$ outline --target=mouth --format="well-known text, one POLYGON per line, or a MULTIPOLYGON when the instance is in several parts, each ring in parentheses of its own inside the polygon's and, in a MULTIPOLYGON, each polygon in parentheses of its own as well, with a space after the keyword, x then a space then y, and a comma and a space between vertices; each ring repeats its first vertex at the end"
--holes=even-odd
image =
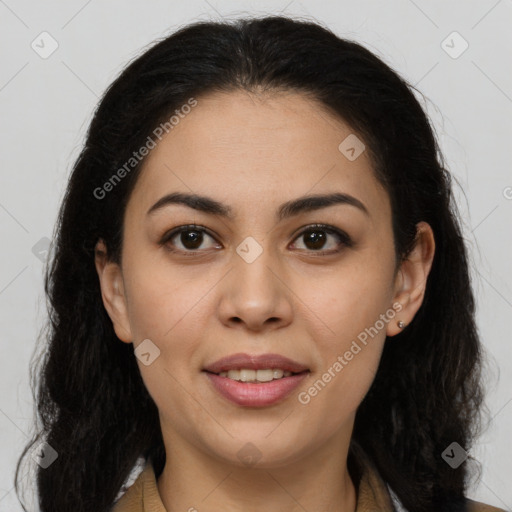
POLYGON ((310 373, 310 369, 304 365, 281 355, 274 354, 251 355, 239 353, 221 359, 203 368, 202 372, 206 374, 211 385, 222 397, 239 406, 252 407, 264 407, 276 404, 283 401, 310 373))
POLYGON ((250 373, 253 371, 260 372, 260 378, 271 380, 270 375, 273 379, 275 370, 275 378, 283 378, 285 371, 292 374, 300 373, 309 370, 307 366, 282 355, 272 353, 256 355, 251 355, 244 353, 237 353, 222 358, 204 367, 202 370, 219 375, 224 372, 228 375, 224 375, 239 381, 237 373, 232 373, 229 376, 229 372, 239 372, 243 379, 253 380, 257 379, 257 374, 250 373), (279 374, 282 370, 283 375, 279 374))
POLYGON ((228 371, 222 371, 217 373, 204 370, 208 373, 240 382, 247 383, 265 383, 306 373, 310 373, 308 369, 300 372, 292 372, 281 368, 265 369, 260 369, 256 370, 247 368, 242 368, 240 369, 232 369, 228 371))
POLYGON ((248 380, 244 381, 233 379, 228 376, 222 376, 218 374, 210 372, 204 372, 212 388, 219 396, 233 404, 238 406, 259 408, 272 406, 284 401, 301 383, 310 374, 309 369, 305 371, 285 376, 283 371, 283 376, 272 380, 263 382, 256 380, 252 381, 248 380))

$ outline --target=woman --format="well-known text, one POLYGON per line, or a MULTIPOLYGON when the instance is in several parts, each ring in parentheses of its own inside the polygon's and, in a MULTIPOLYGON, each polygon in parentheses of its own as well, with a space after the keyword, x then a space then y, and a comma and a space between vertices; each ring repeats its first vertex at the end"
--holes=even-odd
POLYGON ((483 394, 480 379, 482 349, 476 330, 466 251, 446 169, 429 122, 407 83, 368 50, 315 24, 277 16, 226 23, 197 22, 162 40, 129 65, 104 96, 91 123, 84 148, 74 168, 59 216, 54 255, 45 285, 51 304, 50 346, 42 365, 37 404, 44 429, 34 445, 39 450, 38 489, 41 511, 227 510, 314 511, 406 510, 411 512, 499 510, 467 499, 468 452, 478 432, 483 394))

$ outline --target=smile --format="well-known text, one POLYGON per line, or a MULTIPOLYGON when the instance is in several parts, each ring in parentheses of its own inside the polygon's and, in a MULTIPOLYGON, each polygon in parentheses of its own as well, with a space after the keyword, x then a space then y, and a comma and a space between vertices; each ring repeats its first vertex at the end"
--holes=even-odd
POLYGON ((250 407, 266 407, 277 404, 285 400, 299 385, 310 373, 308 370, 295 374, 287 371, 285 375, 283 370, 276 369, 276 374, 281 376, 274 378, 274 370, 232 370, 218 374, 207 372, 203 372, 207 377, 214 390, 225 399, 239 406, 250 407), (261 371, 264 379, 272 376, 270 380, 262 381, 258 380, 257 373, 261 371), (228 375, 232 372, 236 378, 233 378, 228 375), (248 380, 242 381, 242 376, 248 380), (255 378, 249 378, 253 376, 254 374, 255 378))

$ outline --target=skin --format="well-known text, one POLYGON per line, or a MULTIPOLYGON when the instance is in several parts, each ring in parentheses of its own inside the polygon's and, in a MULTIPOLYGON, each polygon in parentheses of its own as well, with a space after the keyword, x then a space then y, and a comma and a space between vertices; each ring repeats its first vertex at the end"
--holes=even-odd
POLYGON ((314 101, 295 92, 255 95, 240 91, 198 97, 198 105, 150 152, 125 211, 121 266, 108 260, 105 243, 98 241, 95 259, 104 303, 120 341, 137 345, 149 338, 160 350, 160 356, 147 366, 136 359, 146 387, 158 407, 166 452, 166 465, 156 484, 166 510, 235 511, 288 511, 354 511, 358 494, 345 464, 356 411, 369 388, 376 373, 386 336, 398 334, 397 319, 409 324, 422 303, 435 248, 432 230, 427 223, 418 223, 418 241, 413 251, 396 272, 389 196, 376 179, 366 151, 350 162, 337 147, 353 130, 314 101), (311 371, 307 379, 285 401, 263 408, 240 407, 224 399, 210 384, 202 369, 217 359, 240 351, 252 354, 279 353, 306 365, 311 371), (401 310, 306 406, 298 402, 297 394, 307 389, 350 348, 352 341, 398 301, 401 310), (336 191, 350 194, 366 205, 368 216, 354 206, 338 204, 278 221, 275 214, 280 204, 304 195, 330 193, 336 191), (206 195, 232 208, 236 217, 228 219, 174 204, 147 215, 148 209, 170 191, 206 195), (300 233, 312 223, 326 223, 349 234, 354 246, 344 246, 336 236, 320 230, 327 238, 318 249, 300 233), (184 246, 178 233, 166 246, 158 243, 172 228, 193 223, 206 227, 214 237, 204 233, 201 244, 184 246), (249 264, 235 250, 248 235, 256 239, 264 252, 249 264), (250 441, 262 456, 254 466, 245 465, 236 453, 250 441), (169 251, 174 241, 174 249, 192 252, 192 256, 169 251), (316 255, 314 249, 330 251, 330 255, 316 255))

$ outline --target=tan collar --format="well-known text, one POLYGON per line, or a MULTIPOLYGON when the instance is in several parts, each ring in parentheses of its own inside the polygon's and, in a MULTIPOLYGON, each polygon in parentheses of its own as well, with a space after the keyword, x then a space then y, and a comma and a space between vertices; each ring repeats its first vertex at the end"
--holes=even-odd
MULTIPOLYGON (((382 512, 394 512, 390 494, 386 485, 371 462, 361 449, 351 444, 351 451, 349 455, 349 469, 357 490, 357 501, 356 512, 368 512, 378 510, 382 512)), ((147 462, 143 470, 134 483, 121 498, 114 507, 113 512, 167 512, 161 500, 153 467, 151 463, 147 462)))

